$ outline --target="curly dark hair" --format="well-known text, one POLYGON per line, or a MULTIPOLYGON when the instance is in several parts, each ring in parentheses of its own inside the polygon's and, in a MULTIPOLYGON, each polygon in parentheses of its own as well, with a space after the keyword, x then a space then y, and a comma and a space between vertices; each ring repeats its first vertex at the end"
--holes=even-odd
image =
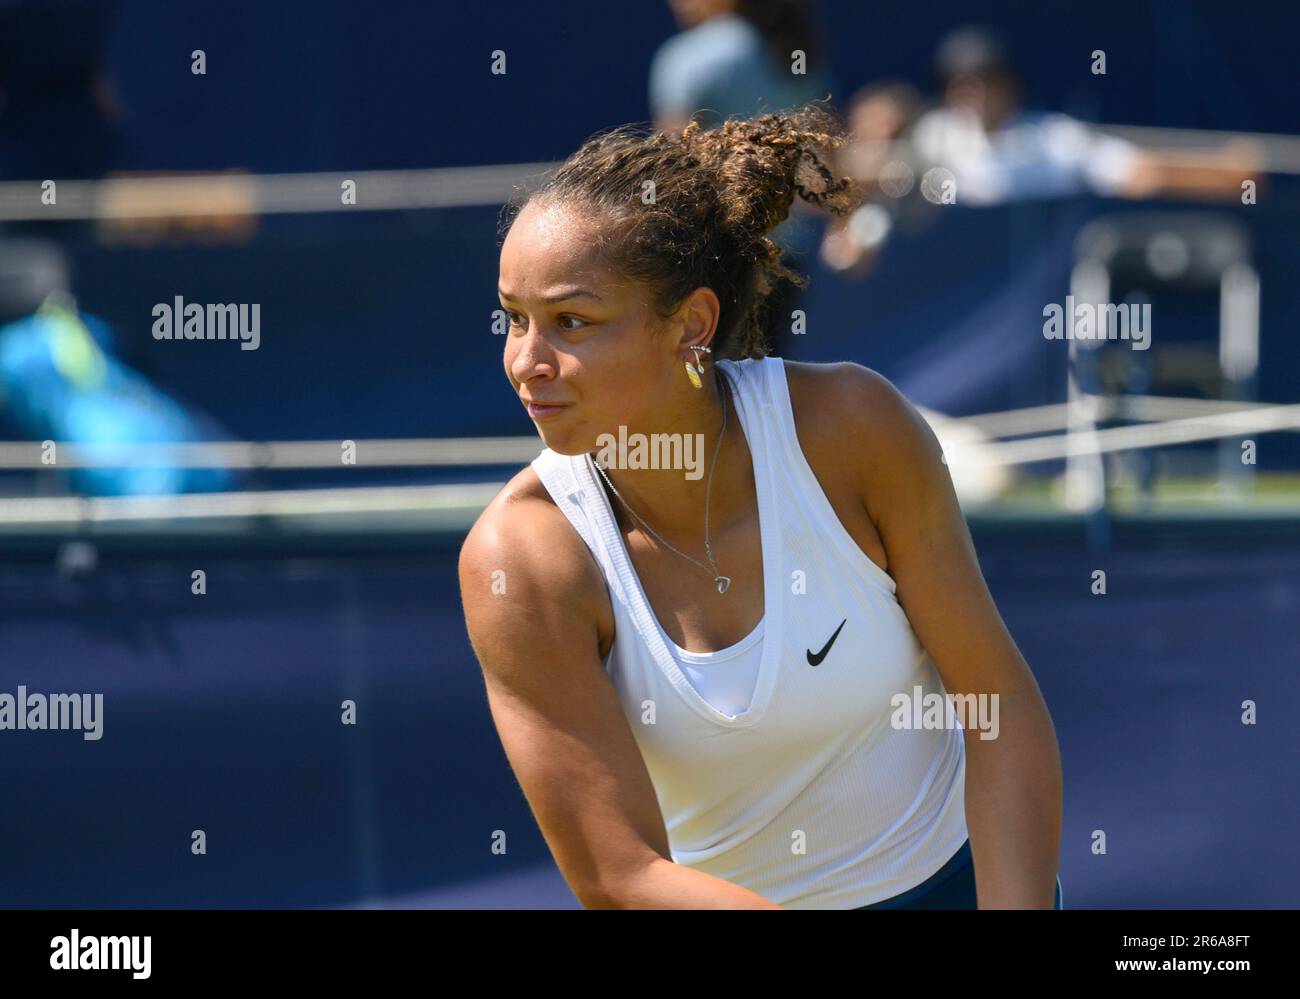
POLYGON ((706 285, 718 295, 722 309, 712 346, 714 358, 766 357, 769 348, 764 331, 769 301, 782 278, 804 288, 808 279, 785 265, 769 232, 787 218, 796 195, 841 217, 858 203, 857 187, 850 178, 836 178, 828 164, 828 152, 847 142, 839 117, 813 103, 787 111, 763 114, 747 119, 733 117, 706 131, 694 120, 677 134, 649 131, 645 125, 624 125, 596 133, 531 192, 517 192, 503 210, 500 227, 501 242, 524 207, 530 203, 570 205, 596 220, 596 245, 610 268, 646 286, 660 318, 669 318, 691 291, 706 285))

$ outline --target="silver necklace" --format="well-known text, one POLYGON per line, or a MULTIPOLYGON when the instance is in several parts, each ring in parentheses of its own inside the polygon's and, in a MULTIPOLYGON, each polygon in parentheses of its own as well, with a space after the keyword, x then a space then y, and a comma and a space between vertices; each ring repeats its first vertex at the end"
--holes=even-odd
MULTIPOLYGON (((723 408, 724 416, 722 430, 716 446, 706 486, 706 499, 704 525, 705 545, 710 565, 706 566, 698 560, 682 552, 664 539, 638 515, 615 488, 601 466, 589 454, 589 459, 613 492, 635 518, 663 545, 714 575, 714 581, 720 594, 725 594, 731 583, 731 578, 718 573, 711 551, 708 526, 709 501, 711 492, 711 484, 719 451, 726 431, 728 415, 728 390, 723 390, 723 408)), ((719 382, 725 385, 727 378, 714 374, 719 382)))

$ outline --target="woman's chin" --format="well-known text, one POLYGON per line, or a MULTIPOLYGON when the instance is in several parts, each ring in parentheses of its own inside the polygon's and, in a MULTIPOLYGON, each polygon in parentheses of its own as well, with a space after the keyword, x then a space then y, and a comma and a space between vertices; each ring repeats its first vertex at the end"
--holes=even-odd
POLYGON ((571 434, 558 431, 554 429, 538 426, 538 432, 545 446, 554 453, 569 456, 581 455, 592 451, 597 447, 594 443, 578 440, 571 434))

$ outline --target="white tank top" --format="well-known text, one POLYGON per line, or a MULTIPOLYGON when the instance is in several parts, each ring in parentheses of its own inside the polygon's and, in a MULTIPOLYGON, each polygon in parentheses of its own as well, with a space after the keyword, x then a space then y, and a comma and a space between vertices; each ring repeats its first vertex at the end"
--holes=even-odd
POLYGON ((669 639, 650 608, 590 455, 564 456, 545 448, 531 464, 555 502, 590 548, 606 579, 615 621, 615 638, 604 661, 653 782, 675 862, 737 883, 791 909, 850 909, 891 898, 925 881, 947 862, 968 837, 964 809, 965 754, 961 728, 893 728, 894 694, 946 693, 935 664, 920 644, 896 598, 894 580, 862 552, 833 509, 798 444, 782 358, 716 361, 729 383, 754 465, 764 576, 764 616, 754 631, 734 646, 711 653, 685 653, 669 639))

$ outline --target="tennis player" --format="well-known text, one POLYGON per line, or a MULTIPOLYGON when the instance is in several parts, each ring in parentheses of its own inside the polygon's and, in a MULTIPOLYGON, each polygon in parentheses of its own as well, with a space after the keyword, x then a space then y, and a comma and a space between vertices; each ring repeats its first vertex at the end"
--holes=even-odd
POLYGON ((465 540, 458 566, 467 625, 502 745, 562 875, 586 908, 1060 908, 1057 871, 1063 783, 1054 729, 1039 688, 989 596, 934 433, 887 379, 856 363, 802 364, 765 354, 764 304, 784 266, 768 233, 785 218, 796 195, 839 215, 854 206, 850 182, 835 179, 825 152, 844 143, 835 117, 814 105, 665 134, 624 126, 595 135, 532 192, 515 198, 504 213, 498 290, 508 326, 504 371, 546 446, 487 506, 465 540), (995 715, 929 710, 950 693, 983 697, 995 715))

